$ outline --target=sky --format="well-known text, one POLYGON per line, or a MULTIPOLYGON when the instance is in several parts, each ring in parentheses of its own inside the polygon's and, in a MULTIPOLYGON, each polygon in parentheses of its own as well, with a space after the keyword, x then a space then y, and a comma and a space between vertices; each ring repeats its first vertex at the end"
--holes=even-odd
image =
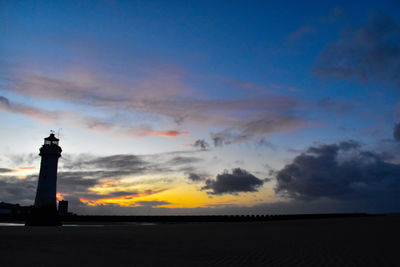
POLYGON ((334 212, 400 212, 400 5, 397 1, 329 1, 108 1, 0 1, 0 201, 32 206, 35 196, 40 163, 39 149, 52 129, 58 137, 63 150, 58 167, 58 199, 68 200, 70 211, 80 214, 162 215, 167 214, 272 214, 334 212))

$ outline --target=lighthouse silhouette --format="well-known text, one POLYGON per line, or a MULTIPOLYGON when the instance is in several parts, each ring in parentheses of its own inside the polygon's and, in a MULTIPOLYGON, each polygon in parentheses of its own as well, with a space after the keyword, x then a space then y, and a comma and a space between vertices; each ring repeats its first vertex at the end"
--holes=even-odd
POLYGON ((59 139, 55 137, 54 133, 52 131, 49 137, 44 138, 44 144, 40 149, 41 163, 35 202, 31 214, 26 223, 27 226, 50 226, 52 225, 57 226, 62 224, 58 216, 57 211, 56 194, 57 176, 58 160, 61 155, 62 150, 59 145, 59 139))

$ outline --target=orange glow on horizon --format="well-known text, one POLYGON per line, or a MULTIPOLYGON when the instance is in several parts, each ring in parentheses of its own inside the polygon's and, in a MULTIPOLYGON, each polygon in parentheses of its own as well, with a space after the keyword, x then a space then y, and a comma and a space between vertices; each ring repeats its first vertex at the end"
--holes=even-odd
POLYGON ((25 178, 29 175, 34 175, 38 173, 38 168, 29 166, 30 167, 21 167, 7 171, 7 172, 0 173, 0 175, 11 175, 20 179, 24 179, 25 178))
POLYGON ((59 192, 57 192, 56 195, 57 201, 61 201, 64 200, 64 196, 67 196, 67 194, 59 192))
POLYGON ((13 173, 17 173, 22 171, 33 170, 37 170, 37 168, 35 167, 20 167, 20 168, 12 170, 11 172, 13 173))
POLYGON ((150 196, 168 190, 167 188, 162 188, 164 189, 152 190, 148 190, 140 193, 121 195, 122 196, 106 197, 96 199, 92 199, 80 198, 81 202, 91 206, 94 206, 104 204, 117 204, 123 206, 132 206, 132 204, 144 197, 150 196))
POLYGON ((98 198, 91 199, 85 198, 80 198, 80 201, 90 206, 94 206, 112 204, 128 207, 135 207, 142 206, 136 202, 145 201, 162 201, 167 202, 167 204, 157 205, 157 208, 207 208, 229 206, 233 205, 246 206, 254 205, 265 201, 269 202, 274 200, 272 198, 266 199, 265 195, 272 195, 273 188, 267 188, 255 193, 245 193, 238 195, 227 194, 223 195, 210 195, 189 184, 179 184, 179 186, 167 189, 149 190, 133 194, 129 194, 118 196, 108 196, 108 194, 112 194, 112 192, 119 192, 110 188, 107 190, 100 190, 92 189, 91 191, 98 194, 98 198))

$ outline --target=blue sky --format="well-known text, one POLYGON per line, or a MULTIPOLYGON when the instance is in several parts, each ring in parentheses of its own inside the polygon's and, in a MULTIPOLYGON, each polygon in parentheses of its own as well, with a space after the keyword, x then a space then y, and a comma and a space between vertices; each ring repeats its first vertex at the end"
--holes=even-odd
POLYGON ((399 4, 395 1, 363 1, 362 5, 356 1, 207 1, 183 3, 179 1, 98 1, 94 2, 68 1, 2 1, 0 11, 1 24, 0 51, 0 122, 2 126, 0 148, 0 181, 5 184, 0 192, 0 201, 28 204, 32 203, 40 158, 36 154, 49 130, 59 130, 63 155, 60 161, 58 190, 76 212, 125 214, 152 213, 244 213, 259 212, 268 213, 334 211, 366 211, 375 212, 398 211, 399 197, 382 197, 396 195, 400 187, 397 129, 400 118, 399 93, 400 31, 399 4), (317 172, 316 161, 331 167, 337 176, 317 172), (333 161, 323 161, 328 152, 336 150, 333 161), (323 188, 332 186, 332 180, 338 187, 335 194, 323 188), (29 190, 19 191, 14 188, 23 185, 32 185, 29 190), (362 168, 349 170, 345 168, 349 162, 362 168), (372 169, 379 170, 373 176, 364 174, 372 169), (370 208, 369 200, 380 204, 370 208), (101 171, 101 175, 93 176, 93 170, 101 171), (302 171, 290 173, 294 167, 302 171))

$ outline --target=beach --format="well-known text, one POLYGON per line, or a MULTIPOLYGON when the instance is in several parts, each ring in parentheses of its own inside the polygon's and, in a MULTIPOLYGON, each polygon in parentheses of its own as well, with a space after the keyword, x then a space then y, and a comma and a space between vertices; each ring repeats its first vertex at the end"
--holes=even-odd
POLYGON ((0 227, 0 266, 399 266, 400 216, 392 216, 298 220, 240 223, 200 223, 148 224, 108 226, 90 225, 84 226, 38 227, 4 226, 0 227))

